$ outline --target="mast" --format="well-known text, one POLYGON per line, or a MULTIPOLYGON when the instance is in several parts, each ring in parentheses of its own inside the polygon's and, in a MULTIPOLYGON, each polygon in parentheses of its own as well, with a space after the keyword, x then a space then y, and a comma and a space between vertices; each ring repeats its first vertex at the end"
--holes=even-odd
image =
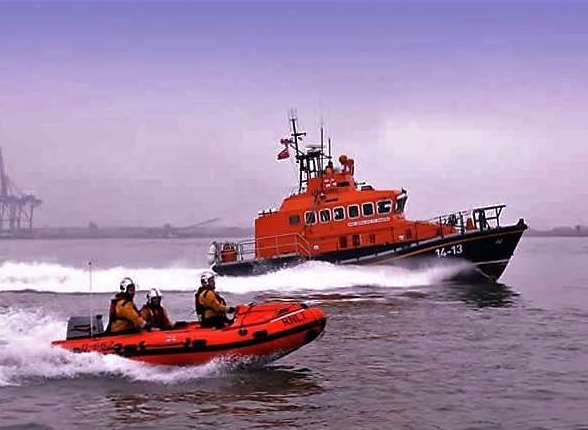
POLYGON ((294 143, 297 159, 298 161, 298 156, 302 154, 302 151, 300 151, 299 146, 299 139, 301 139, 301 137, 306 136, 306 132, 298 132, 297 129, 297 118, 293 112, 290 119, 292 126, 292 132, 291 134, 294 139, 294 143))
POLYGON ((324 150, 325 144, 325 136, 323 123, 321 124, 320 133, 320 145, 315 144, 302 147, 302 138, 308 133, 299 131, 297 122, 297 118, 294 111, 291 111, 289 120, 292 130, 290 139, 282 139, 282 143, 285 143, 289 147, 294 149, 296 161, 299 167, 299 188, 298 192, 302 192, 310 179, 323 176, 324 170, 324 160, 330 157, 330 151, 331 143, 328 139, 329 149, 329 156, 327 157, 324 150))
POLYGON ((296 161, 299 166, 299 192, 301 192, 305 183, 307 183, 308 175, 308 169, 306 161, 306 155, 300 150, 299 141, 303 136, 306 136, 306 132, 299 132, 297 128, 297 118, 293 110, 290 115, 290 119, 292 130, 291 134, 294 147, 296 155, 296 161))

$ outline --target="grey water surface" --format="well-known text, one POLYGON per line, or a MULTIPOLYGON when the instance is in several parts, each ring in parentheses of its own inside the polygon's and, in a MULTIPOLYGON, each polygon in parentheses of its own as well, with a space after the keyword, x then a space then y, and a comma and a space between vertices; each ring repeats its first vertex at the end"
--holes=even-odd
MULTIPOLYGON (((277 299, 300 300, 321 306, 329 316, 325 336, 273 364, 257 369, 210 368, 170 370, 92 357, 85 359, 56 352, 42 345, 43 334, 34 345, 13 341, 8 330, 16 330, 15 336, 28 340, 27 323, 35 333, 65 322, 67 315, 87 312, 88 294, 7 290, 7 260, 24 263, 25 270, 36 271, 34 263, 45 262, 58 266, 83 268, 88 254, 95 254, 105 267, 139 267, 166 270, 167 266, 204 268, 205 241, 22 241, 0 242, 1 269, 0 316, 5 326, 0 331, 0 429, 17 428, 57 429, 80 428, 138 429, 143 428, 182 429, 186 428, 247 429, 293 428, 436 429, 588 429, 588 241, 584 239, 524 238, 500 284, 461 284, 441 282, 398 288, 369 285, 317 290, 280 290, 232 292, 225 294, 232 303, 277 299)), ((187 291, 164 292, 164 301, 174 316, 186 318, 193 293, 187 291)), ((110 293, 103 292, 90 299, 106 309, 110 293)))

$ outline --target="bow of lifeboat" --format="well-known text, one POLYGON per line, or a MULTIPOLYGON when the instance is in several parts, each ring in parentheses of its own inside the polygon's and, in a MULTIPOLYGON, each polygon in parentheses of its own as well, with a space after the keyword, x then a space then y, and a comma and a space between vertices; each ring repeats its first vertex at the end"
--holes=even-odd
MULTIPOLYGON (((232 324, 222 329, 202 328, 198 322, 178 323, 174 329, 161 331, 144 331, 122 334, 111 334, 101 333, 76 337, 68 336, 67 340, 55 341, 53 345, 75 352, 97 352, 105 354, 116 354, 135 360, 157 365, 201 365, 216 359, 223 358, 256 362, 266 362, 274 360, 292 352, 315 339, 323 332, 326 324, 326 316, 319 307, 308 307, 302 304, 268 303, 266 304, 238 305, 232 324)), ((89 324, 85 324, 85 329, 89 331, 89 324)))

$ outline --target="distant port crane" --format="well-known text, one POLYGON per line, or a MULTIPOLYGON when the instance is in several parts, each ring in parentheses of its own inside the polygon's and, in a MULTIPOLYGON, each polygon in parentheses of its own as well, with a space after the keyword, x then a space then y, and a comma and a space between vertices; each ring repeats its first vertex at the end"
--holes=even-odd
POLYGON ((8 176, 4 164, 1 147, 0 150, 0 237, 11 237, 27 235, 32 231, 34 209, 43 202, 33 194, 22 192, 8 176))

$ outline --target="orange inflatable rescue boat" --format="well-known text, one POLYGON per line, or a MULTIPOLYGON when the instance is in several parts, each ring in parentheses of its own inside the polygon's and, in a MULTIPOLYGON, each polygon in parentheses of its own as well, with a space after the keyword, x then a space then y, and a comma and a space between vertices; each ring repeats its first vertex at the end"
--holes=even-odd
POLYGON ((115 354, 147 363, 161 365, 200 365, 219 358, 233 359, 264 363, 277 359, 294 351, 317 338, 324 330, 326 323, 326 316, 320 308, 294 303, 269 303, 261 304, 240 305, 236 309, 233 323, 222 329, 202 328, 198 322, 178 322, 173 329, 158 331, 144 331, 121 334, 104 333, 101 315, 95 316, 90 327, 90 317, 71 317, 68 323, 68 334, 66 340, 54 341, 53 345, 75 352, 97 352, 105 354, 115 354))

